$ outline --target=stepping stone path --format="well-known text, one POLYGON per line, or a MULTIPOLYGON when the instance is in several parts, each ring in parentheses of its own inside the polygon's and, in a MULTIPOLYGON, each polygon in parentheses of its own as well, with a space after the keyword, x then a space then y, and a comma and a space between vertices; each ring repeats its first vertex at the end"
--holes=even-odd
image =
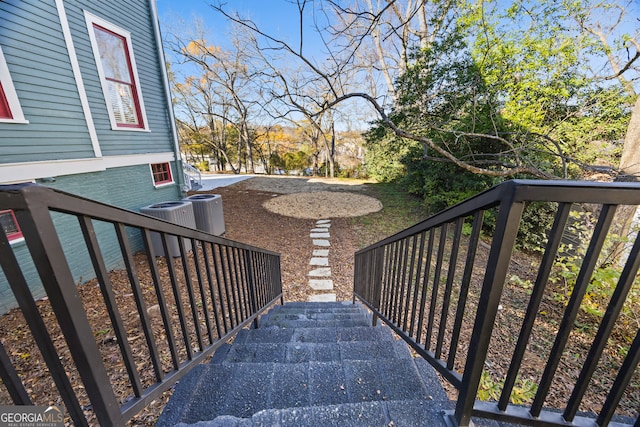
MULTIPOLYGON (((314 248, 309 264, 310 270, 308 274, 309 278, 309 286, 316 291, 333 291, 333 283, 331 271, 329 264, 330 233, 329 229, 331 225, 331 220, 327 219, 320 219, 315 222, 314 228, 311 229, 310 235, 314 248)), ((327 302, 336 301, 336 297, 335 293, 327 292, 329 293, 318 293, 310 296, 308 301, 315 302, 327 302)))

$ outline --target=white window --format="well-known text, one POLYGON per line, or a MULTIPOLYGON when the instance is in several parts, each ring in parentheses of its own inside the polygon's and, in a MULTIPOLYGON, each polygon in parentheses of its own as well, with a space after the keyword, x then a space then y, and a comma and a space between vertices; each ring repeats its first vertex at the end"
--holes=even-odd
POLYGON ((127 130, 148 130, 148 128, 132 46, 130 33, 90 14, 85 12, 85 16, 94 54, 111 123, 112 129, 127 130))
POLYGON ((0 122, 23 123, 28 123, 23 114, 9 71, 2 49, 0 48, 0 122))
POLYGON ((156 187, 165 185, 173 183, 173 179, 169 162, 162 163, 150 164, 153 181, 156 187))
POLYGON ((16 243, 24 240, 22 232, 19 226, 14 213, 12 210, 0 210, 0 224, 10 243, 16 243))

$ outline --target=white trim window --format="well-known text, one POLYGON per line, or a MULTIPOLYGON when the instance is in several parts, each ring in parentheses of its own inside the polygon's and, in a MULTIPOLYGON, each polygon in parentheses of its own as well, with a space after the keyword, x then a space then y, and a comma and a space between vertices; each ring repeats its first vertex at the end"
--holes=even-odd
POLYGON ((133 52, 130 33, 85 11, 85 18, 107 107, 113 130, 149 130, 133 52))
POLYGON ((23 114, 17 94, 1 47, 0 48, 0 123, 28 123, 23 114))
POLYGON ((8 241, 12 244, 24 241, 23 235, 14 213, 12 210, 0 210, 0 226, 2 226, 2 230, 7 237, 8 241))
POLYGON ((151 171, 153 182, 155 187, 160 187, 175 183, 174 182, 171 167, 169 162, 150 164, 151 171))

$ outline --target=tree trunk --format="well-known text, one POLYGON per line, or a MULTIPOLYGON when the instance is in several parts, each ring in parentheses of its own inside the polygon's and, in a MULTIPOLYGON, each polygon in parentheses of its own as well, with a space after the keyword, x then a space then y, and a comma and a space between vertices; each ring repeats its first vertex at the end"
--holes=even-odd
POLYGON ((335 126, 333 121, 332 123, 332 134, 330 152, 330 176, 331 178, 335 178, 335 126))
POLYGON ((625 137, 624 144, 619 166, 621 173, 624 177, 619 180, 626 181, 633 181, 635 182, 640 180, 640 96, 638 96, 635 103, 625 137))
MULTIPOLYGON (((627 130, 619 166, 620 172, 616 181, 629 182, 640 182, 640 96, 638 96, 635 103, 627 130)), ((619 207, 616 214, 617 220, 614 232, 623 238, 627 237, 631 231, 637 208, 638 207, 625 205, 619 207)), ((620 262, 624 262, 625 245, 624 242, 614 244, 611 250, 611 258, 620 262)))
POLYGON ((246 150, 248 158, 246 164, 246 168, 248 173, 255 174, 255 169, 253 149, 253 145, 250 139, 250 135, 248 129, 245 124, 244 129, 244 135, 246 146, 246 150))

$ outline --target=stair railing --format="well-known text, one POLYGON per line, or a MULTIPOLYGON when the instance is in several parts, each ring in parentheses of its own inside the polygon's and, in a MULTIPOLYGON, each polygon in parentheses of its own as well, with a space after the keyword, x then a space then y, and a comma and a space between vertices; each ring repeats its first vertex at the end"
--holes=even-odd
MULTIPOLYGON (((0 186, 0 210, 11 209, 15 214, 28 250, 21 254, 9 242, 4 232, 0 234, 0 265, 51 375, 51 387, 57 390, 71 420, 77 427, 98 423, 103 426, 121 426, 166 391, 192 368, 204 361, 221 345, 282 297, 279 254, 215 236, 199 231, 34 184, 0 186), (95 271, 96 281, 85 285, 76 286, 69 259, 83 253, 95 271), (87 308, 79 292, 83 286, 99 286, 102 301, 92 301, 87 308), (45 289, 49 301, 36 302, 29 287, 39 280, 45 289), (100 324, 90 323, 87 312, 97 310, 97 306, 105 311, 100 324), (114 289, 114 273, 127 278, 125 289, 114 289), (136 309, 124 313, 119 307, 125 299, 134 300, 136 309), (107 271, 114 256, 121 261, 123 270, 107 271), (62 235, 57 228, 69 230, 70 224, 77 228, 77 235, 62 235), (73 384, 69 376, 76 372, 83 384, 73 384), (56 317, 46 316, 48 304, 56 317), (103 339, 105 333, 115 335, 107 340, 103 339), (135 255, 135 247, 143 250, 135 255), (180 249, 176 254, 172 244, 180 249), (158 257, 160 248, 165 255, 158 257)), ((0 376, 8 394, 16 405, 49 405, 51 402, 32 402, 27 386, 23 384, 15 358, 21 349, 5 348, 0 342, 0 376)))
POLYGON ((202 187, 202 179, 201 172, 196 168, 185 162, 182 162, 182 166, 183 170, 185 185, 189 186, 189 190, 196 190, 202 187))
MULTIPOLYGON (((374 325, 378 317, 385 322, 436 369, 459 392, 454 412, 447 415, 447 421, 454 425, 469 426, 472 416, 535 426, 608 425, 636 370, 640 359, 640 327, 630 343, 624 358, 617 366, 606 369, 607 379, 598 371, 596 380, 608 386, 596 419, 576 415, 635 279, 640 265, 640 238, 636 231, 621 273, 596 332, 589 334, 590 347, 586 354, 568 354, 578 315, 604 244, 613 227, 615 210, 623 205, 640 205, 640 188, 639 184, 516 180, 506 182, 439 213, 412 227, 357 252, 355 258, 354 298, 359 299, 374 312, 374 325), (541 308, 549 294, 550 282, 557 256, 564 255, 561 244, 573 204, 586 204, 598 215, 573 288, 556 328, 549 326, 547 315, 541 308), (517 295, 528 295, 528 307, 516 311, 505 292, 505 283, 517 260, 512 257, 524 209, 531 202, 555 202, 555 219, 550 223, 544 251, 534 266, 520 265, 534 274, 528 287, 516 288, 517 295), (525 355, 533 353, 545 362, 543 372, 538 372, 535 392, 526 406, 509 403, 520 374, 532 372, 525 355), (484 370, 493 371, 497 363, 495 352, 489 352, 492 339, 500 339, 506 367, 502 382, 497 379, 490 385, 499 387, 499 397, 492 402, 479 401, 478 394, 484 370), (550 388, 559 376, 570 383, 566 401, 552 403, 560 405, 560 410, 548 409, 550 388), (581 373, 569 381, 569 373, 557 370, 563 357, 582 357, 581 373), (505 336, 497 336, 505 330, 494 330, 503 316, 517 316, 521 330, 507 330, 505 336), (482 226, 489 210, 495 215, 494 227, 482 226), (535 329, 537 325, 547 326, 543 336, 535 329), (492 236, 483 235, 488 228, 493 228, 492 236), (550 345, 539 351, 546 340, 550 345)), ((640 425, 640 416, 634 425, 640 425)))

